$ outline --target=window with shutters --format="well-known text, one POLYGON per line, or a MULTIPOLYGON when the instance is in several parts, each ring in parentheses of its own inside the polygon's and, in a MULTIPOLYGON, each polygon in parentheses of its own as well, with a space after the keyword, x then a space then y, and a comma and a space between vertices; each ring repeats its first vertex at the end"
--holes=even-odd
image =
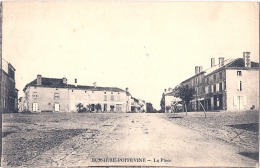
POLYGON ((219 73, 219 78, 222 79, 222 72, 219 73))
POLYGON ((213 80, 216 81, 216 73, 213 77, 213 80))
POLYGON ((36 93, 38 92, 33 92, 32 97, 34 98, 32 99, 36 99, 40 96, 36 93))
POLYGON ((104 101, 107 101, 107 95, 104 95, 104 101))
POLYGON ((205 93, 208 94, 208 86, 206 86, 205 89, 205 93))
POLYGON ((60 99, 60 97, 59 93, 54 93, 54 98, 55 100, 60 99))
POLYGON ((216 90, 218 93, 219 89, 219 83, 217 83, 216 86, 216 90))
POLYGON ((219 83, 219 91, 222 91, 222 84, 224 82, 219 83))
POLYGON ((237 71, 237 76, 242 76, 242 71, 237 71))
POLYGON ((114 101, 114 97, 115 96, 111 95, 111 101, 114 101))
POLYGON ((238 81, 237 84, 237 89, 238 91, 242 91, 243 90, 242 81, 238 81))

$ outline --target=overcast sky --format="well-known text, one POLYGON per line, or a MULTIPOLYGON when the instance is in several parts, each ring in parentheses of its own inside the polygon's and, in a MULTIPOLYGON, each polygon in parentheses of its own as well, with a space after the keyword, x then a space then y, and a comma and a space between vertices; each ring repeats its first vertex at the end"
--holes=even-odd
POLYGON ((128 87, 133 96, 152 103, 159 110, 161 96, 165 88, 173 87, 194 74, 194 66, 201 65, 205 69, 210 67, 210 58, 226 57, 224 59, 243 57, 242 52, 251 51, 251 60, 259 62, 259 33, 259 19, 257 3, 243 2, 202 2, 198 3, 192 2, 120 2, 60 1, 42 1, 28 2, 3 2, 3 58, 11 63, 16 69, 16 85, 19 90, 19 96, 23 96, 23 87, 35 78, 38 73, 45 77, 61 78, 68 77, 68 82, 73 84, 75 77, 79 84, 90 85, 94 82, 99 86, 114 86, 124 89, 128 87))

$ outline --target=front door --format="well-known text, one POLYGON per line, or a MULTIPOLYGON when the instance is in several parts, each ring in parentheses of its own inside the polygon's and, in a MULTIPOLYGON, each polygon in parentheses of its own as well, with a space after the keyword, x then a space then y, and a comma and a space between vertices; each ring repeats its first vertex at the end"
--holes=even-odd
POLYGON ((55 103, 55 109, 54 110, 55 112, 60 111, 60 105, 57 103, 55 103))
POLYGON ((38 103, 33 103, 33 110, 34 112, 38 111, 38 103))
POLYGON ((103 107, 104 111, 107 111, 107 104, 104 104, 104 109, 103 107))

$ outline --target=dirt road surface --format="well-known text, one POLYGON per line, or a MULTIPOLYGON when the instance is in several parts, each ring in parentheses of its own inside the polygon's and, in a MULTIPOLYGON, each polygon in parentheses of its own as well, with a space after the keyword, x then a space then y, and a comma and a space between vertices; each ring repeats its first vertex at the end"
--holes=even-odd
MULTIPOLYGON (((130 114, 91 114, 93 118, 98 118, 102 115, 104 119, 96 121, 92 123, 82 118, 86 118, 90 118, 89 114, 84 114, 81 119, 70 122, 64 118, 64 122, 56 123, 56 128, 72 128, 76 127, 82 130, 79 134, 72 136, 51 148, 40 153, 16 165, 16 166, 35 167, 56 167, 95 166, 161 166, 174 166, 189 167, 206 166, 225 167, 229 166, 236 167, 253 167, 257 166, 257 161, 253 159, 240 155, 241 149, 233 145, 222 140, 195 130, 179 125, 166 119, 164 114, 153 114, 143 113, 130 114)), ((4 139, 4 147, 15 146, 10 144, 11 135, 4 139)), ((4 158, 3 167, 7 166, 7 162, 8 158, 4 158)), ((40 128, 50 130, 46 125, 40 128)), ((16 136, 24 131, 16 132, 16 136)), ((29 126, 33 129, 33 125, 29 126)), ((10 166, 14 163, 9 163, 10 166)))

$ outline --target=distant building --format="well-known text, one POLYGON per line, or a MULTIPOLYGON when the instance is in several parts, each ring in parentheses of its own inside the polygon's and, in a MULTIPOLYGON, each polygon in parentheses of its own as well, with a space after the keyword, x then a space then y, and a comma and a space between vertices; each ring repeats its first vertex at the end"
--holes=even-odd
POLYGON ((191 88, 193 88, 196 90, 196 94, 190 104, 188 108, 191 111, 202 111, 204 107, 205 111, 218 110, 226 110, 233 111, 242 110, 259 109, 259 63, 254 62, 250 61, 250 52, 243 52, 243 58, 224 60, 224 56, 219 58, 219 63, 215 66, 215 59, 211 57, 211 67, 203 71, 201 66, 195 66, 195 75, 187 79, 180 83, 181 86, 187 85, 191 88))
POLYGON ((23 112, 24 110, 28 109, 26 105, 27 105, 25 102, 25 97, 20 97, 18 100, 18 110, 19 112, 23 112))
POLYGON ((178 97, 177 97, 174 89, 169 88, 167 91, 166 88, 163 94, 164 98, 164 100, 165 106, 164 104, 165 109, 165 113, 171 112, 170 113, 175 111, 175 108, 179 101, 180 103, 181 99, 178 97))
POLYGON ((57 79, 59 78, 46 78, 38 74, 36 79, 26 85, 23 90, 25 94, 24 106, 29 110, 35 112, 53 111, 58 112, 75 112, 78 110, 79 104, 90 111, 111 112, 126 112, 130 111, 131 107, 131 96, 128 91, 128 89, 124 90, 114 87, 106 87, 88 86, 67 84, 67 79, 65 78, 57 79))
POLYGON ((18 111, 18 91, 15 86, 16 85, 15 80, 15 69, 11 64, 6 62, 2 62, 2 70, 1 89, 1 102, 3 110, 3 113, 16 112, 18 111))
POLYGON ((146 102, 143 100, 132 97, 131 100, 131 112, 136 112, 136 113, 140 112, 144 112, 148 111, 146 109, 146 102))

